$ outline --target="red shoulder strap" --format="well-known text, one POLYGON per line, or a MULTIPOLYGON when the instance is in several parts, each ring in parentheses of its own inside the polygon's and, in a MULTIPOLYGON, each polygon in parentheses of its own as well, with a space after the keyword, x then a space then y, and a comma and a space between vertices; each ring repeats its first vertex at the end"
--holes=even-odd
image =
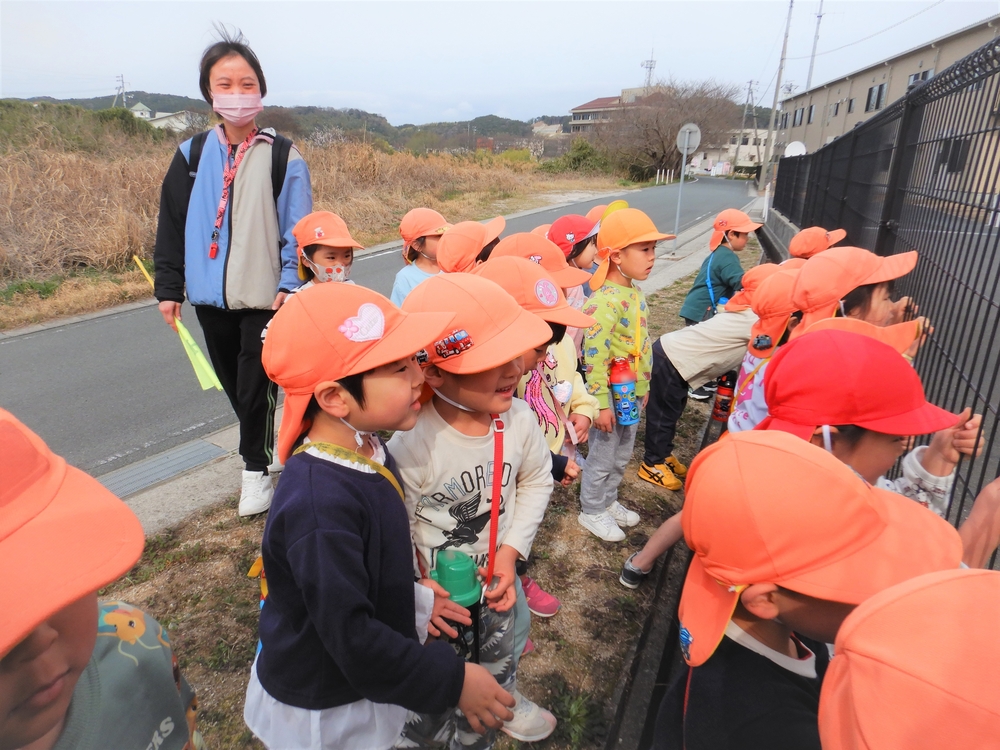
POLYGON ((490 523, 488 559, 487 573, 485 583, 486 587, 490 586, 493 577, 496 549, 504 464, 503 438, 505 426, 499 415, 492 414, 494 438, 494 461, 491 492, 490 523))

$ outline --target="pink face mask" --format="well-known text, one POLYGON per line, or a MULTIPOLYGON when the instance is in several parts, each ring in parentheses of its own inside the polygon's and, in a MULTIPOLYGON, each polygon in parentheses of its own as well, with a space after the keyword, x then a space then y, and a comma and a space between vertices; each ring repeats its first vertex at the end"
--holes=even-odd
POLYGON ((250 123, 263 109, 262 100, 259 93, 249 94, 220 94, 213 95, 213 110, 226 122, 236 127, 242 127, 250 123))

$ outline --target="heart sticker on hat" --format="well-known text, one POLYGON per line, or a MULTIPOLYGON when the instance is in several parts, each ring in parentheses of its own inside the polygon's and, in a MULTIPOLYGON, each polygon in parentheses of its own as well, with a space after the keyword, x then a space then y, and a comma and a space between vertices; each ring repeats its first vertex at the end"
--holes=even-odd
POLYGON ((556 305, 558 301, 558 292, 553 282, 547 279, 540 279, 536 284, 534 290, 536 298, 544 305, 548 307, 552 307, 556 305))
POLYGON ((359 308, 357 316, 348 318, 338 329, 346 338, 357 343, 382 339, 386 320, 382 311, 375 303, 364 303, 359 308))

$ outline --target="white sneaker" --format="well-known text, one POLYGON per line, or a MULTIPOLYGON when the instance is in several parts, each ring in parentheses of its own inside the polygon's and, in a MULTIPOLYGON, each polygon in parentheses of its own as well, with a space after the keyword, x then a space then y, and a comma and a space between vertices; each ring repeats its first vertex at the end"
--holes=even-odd
POLYGON ((608 513, 620 526, 631 527, 638 525, 641 519, 637 513, 623 506, 616 500, 606 509, 608 513))
POLYGON ((272 463, 268 465, 268 474, 277 474, 282 472, 284 468, 284 463, 283 465, 276 455, 272 463))
POLYGON ((522 695, 516 689, 512 692, 516 702, 512 711, 514 715, 513 719, 504 723, 502 731, 518 741, 527 742, 533 742, 542 740, 550 736, 556 728, 557 721, 551 712, 542 708, 522 695))
POLYGON ((609 542, 618 542, 624 540, 626 536, 614 519, 607 511, 597 514, 588 514, 581 512, 578 517, 578 522, 586 529, 602 540, 609 542))
POLYGON ((261 472, 255 472, 244 470, 242 476, 242 487, 238 512, 241 517, 253 516, 267 511, 271 504, 273 493, 273 487, 271 477, 261 472))

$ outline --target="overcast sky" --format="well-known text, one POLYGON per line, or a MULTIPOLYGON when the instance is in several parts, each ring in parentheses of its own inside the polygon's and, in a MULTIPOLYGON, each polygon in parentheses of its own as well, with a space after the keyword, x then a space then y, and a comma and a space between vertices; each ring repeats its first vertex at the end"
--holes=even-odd
MULTIPOLYGON (((128 2, 0 0, 0 97, 112 97, 119 72, 135 90, 198 96, 197 63, 202 49, 212 41, 212 22, 220 21, 241 27, 261 60, 269 84, 268 104, 355 107, 384 115, 394 124, 466 119, 490 113, 522 120, 545 114, 566 114, 570 107, 644 83, 640 62, 654 55, 656 76, 689 80, 711 78, 744 86, 751 78, 758 81, 757 99, 770 106, 787 6, 785 0, 757 1, 674 0, 667 2, 576 1, 540 2, 288 2, 169 2, 135 0, 128 2)), ((814 85, 999 13, 1000 2, 834 0, 825 3, 818 52, 852 45, 816 58, 814 85), (919 15, 865 41, 858 41, 923 10, 919 15)), ((819 0, 796 0, 788 52, 790 59, 785 77, 804 89, 819 0)))

